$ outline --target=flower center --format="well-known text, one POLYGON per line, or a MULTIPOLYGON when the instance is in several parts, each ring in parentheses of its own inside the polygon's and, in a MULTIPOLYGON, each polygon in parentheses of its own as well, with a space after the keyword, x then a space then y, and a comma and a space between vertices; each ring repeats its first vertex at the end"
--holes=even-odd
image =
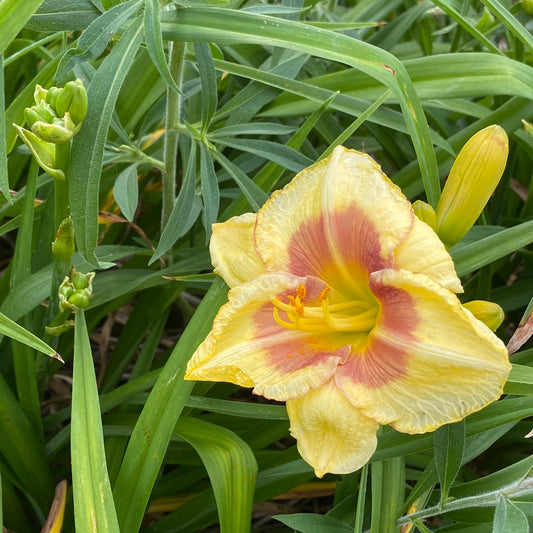
POLYGON ((312 302, 304 303, 306 292, 305 286, 299 284, 295 296, 287 296, 288 303, 283 302, 278 296, 273 301, 273 315, 276 322, 284 328, 312 332, 368 332, 375 326, 379 310, 379 306, 374 302, 366 300, 348 300, 332 303, 330 297, 332 289, 328 286, 322 290, 318 297, 312 302))

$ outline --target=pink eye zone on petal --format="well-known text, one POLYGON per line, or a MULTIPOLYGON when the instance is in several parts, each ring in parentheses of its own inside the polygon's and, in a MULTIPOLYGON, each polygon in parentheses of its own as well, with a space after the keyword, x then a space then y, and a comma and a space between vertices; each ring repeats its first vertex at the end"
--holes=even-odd
POLYGON ((380 313, 377 319, 375 328, 369 335, 368 344, 361 350, 354 350, 347 361, 342 367, 341 374, 352 382, 361 384, 371 388, 379 388, 395 380, 401 379, 406 374, 408 361, 409 343, 416 341, 415 332, 419 320, 413 299, 407 292, 399 289, 382 285, 375 286, 370 279, 370 285, 374 295, 380 304, 380 313), (403 343, 398 343, 398 339, 405 339, 405 348, 401 347, 403 343))
POLYGON ((380 236, 372 221, 354 202, 342 212, 325 213, 318 218, 304 222, 292 236, 288 247, 289 255, 288 271, 299 276, 311 275, 319 277, 334 287, 347 284, 352 285, 361 281, 359 278, 377 270, 393 266, 392 250, 382 250, 380 236))

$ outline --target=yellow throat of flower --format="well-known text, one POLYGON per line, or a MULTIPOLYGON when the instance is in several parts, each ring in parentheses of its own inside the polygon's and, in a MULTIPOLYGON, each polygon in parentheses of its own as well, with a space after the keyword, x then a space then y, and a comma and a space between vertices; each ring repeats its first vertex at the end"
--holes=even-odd
POLYGON ((376 301, 360 300, 347 300, 334 303, 330 302, 331 286, 323 289, 317 299, 310 305, 305 305, 306 287, 300 284, 297 289, 295 296, 287 296, 288 303, 284 303, 279 297, 272 300, 274 318, 278 325, 288 329, 312 332, 352 332, 357 333, 368 332, 375 326, 379 309, 376 301), (287 318, 282 318, 280 312, 284 313, 287 318))

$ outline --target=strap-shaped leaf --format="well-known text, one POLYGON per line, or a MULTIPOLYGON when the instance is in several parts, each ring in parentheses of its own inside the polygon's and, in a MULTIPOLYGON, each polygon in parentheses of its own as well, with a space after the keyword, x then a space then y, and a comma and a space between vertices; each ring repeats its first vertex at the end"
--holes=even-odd
POLYGON ((113 490, 121 531, 138 531, 155 481, 175 425, 192 390, 193 382, 182 381, 188 359, 208 332, 216 313, 226 298, 227 289, 222 279, 217 279, 206 294, 171 354, 146 402, 133 431, 113 490))
POLYGON ((0 335, 5 335, 28 346, 37 350, 51 357, 61 360, 59 354, 51 347, 30 332, 0 312, 0 335))
POLYGON ((3 0, 0 4, 0 56, 8 45, 16 36, 24 26, 31 16, 39 7, 43 2, 43 0, 27 0, 23 2, 19 0, 3 0))
POLYGON ((251 514, 257 469, 257 464, 252 451, 248 445, 233 432, 222 427, 195 418, 183 418, 177 423, 175 431, 179 436, 191 444, 200 456, 207 470, 216 499, 220 523, 221 531, 245 533, 250 530, 251 522, 251 514))
POLYGON ((120 533, 107 471, 99 399, 89 338, 83 311, 78 311, 75 322, 74 361, 72 391, 71 453, 72 461, 72 476, 75 526, 77 531, 105 533, 120 533))
MULTIPOLYGON (((0 120, 0 191, 6 200, 11 203, 11 197, 9 188, 7 160, 6 137, 6 126, 5 121, 0 120)), ((0 54, 0 109, 5 109, 4 70, 4 65, 3 54, 0 54)))
POLYGON ((460 247, 455 253, 452 248, 451 253, 456 267, 457 275, 462 276, 511 253, 533 242, 533 221, 528 221, 518 225, 504 230, 471 244, 460 247))
POLYGON ((116 100, 123 81, 133 61, 142 38, 142 22, 137 18, 122 36, 118 44, 102 63, 93 78, 88 90, 89 108, 83 127, 73 140, 70 188, 70 202, 78 249, 88 263, 97 268, 110 265, 100 263, 95 254, 98 237, 98 217, 100 178, 104 148, 116 100))
POLYGON ((162 29, 164 37, 181 41, 209 41, 221 44, 236 43, 242 44, 253 43, 283 47, 348 64, 366 73, 388 87, 397 97, 401 107, 407 127, 417 154, 426 193, 429 202, 435 205, 440 193, 440 185, 435 156, 427 123, 421 104, 403 64, 390 53, 353 38, 288 20, 218 8, 188 8, 181 10, 162 14, 162 29))

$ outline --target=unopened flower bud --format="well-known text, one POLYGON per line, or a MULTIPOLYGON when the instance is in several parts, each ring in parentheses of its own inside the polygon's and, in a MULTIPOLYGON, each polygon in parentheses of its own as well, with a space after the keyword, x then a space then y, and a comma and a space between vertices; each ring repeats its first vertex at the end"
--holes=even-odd
POLYGON ((72 219, 71 217, 67 217, 61 222, 57 232, 55 240, 52 243, 52 252, 55 258, 65 264, 70 264, 71 258, 75 251, 75 243, 72 219))
POLYGON ((60 144, 69 141, 75 133, 75 126, 66 114, 67 120, 54 120, 54 123, 36 122, 32 125, 32 132, 44 141, 55 144, 60 144))
POLYGON ((414 213, 419 219, 427 224, 434 230, 436 230, 437 224, 437 219, 435 211, 431 205, 421 200, 418 200, 412 205, 414 213))
POLYGON ((478 132, 470 138, 460 152, 451 170, 436 210, 437 220, 437 232, 442 241, 449 247, 458 242, 471 228, 479 216, 499 182, 504 170, 508 154, 508 137, 504 130, 498 125, 491 125, 478 132))
POLYGON ((74 287, 76 290, 80 290, 88 288, 92 278, 90 278, 85 274, 80 273, 82 272, 75 271, 72 275, 71 277, 72 283, 74 287))
POLYGON ((521 5, 524 12, 530 16, 533 16, 533 0, 522 0, 521 5))
POLYGON ((27 125, 31 128, 35 122, 39 122, 50 123, 56 118, 49 106, 44 102, 42 102, 38 105, 34 106, 24 109, 24 117, 27 125))
POLYGON ((83 290, 81 291, 75 291, 68 299, 68 303, 72 305, 75 309, 82 309, 87 307, 90 303, 91 295, 87 290, 83 290))
POLYGON ((504 319, 504 311, 500 306, 492 302, 480 300, 473 300, 462 305, 471 312, 476 318, 482 322, 493 331, 494 331, 500 326, 504 319))
POLYGON ((72 266, 70 273, 61 284, 59 290, 60 310, 63 312, 69 309, 73 311, 84 308, 88 306, 92 297, 92 281, 95 274, 92 272, 85 274, 78 272, 72 266))
POLYGON ((57 96, 61 93, 61 89, 56 87, 51 87, 48 91, 47 95, 46 96, 46 102, 50 105, 52 109, 56 109, 56 104, 57 96))
POLYGON ((48 90, 44 89, 41 85, 37 84, 36 85, 34 91, 34 101, 38 104, 41 102, 46 102, 47 94, 48 94, 48 90))
POLYGON ((63 89, 59 92, 55 101, 55 107, 58 117, 62 117, 65 113, 69 113, 72 120, 76 125, 80 124, 86 116, 88 103, 87 94, 83 83, 79 78, 74 81, 68 82, 63 89))

